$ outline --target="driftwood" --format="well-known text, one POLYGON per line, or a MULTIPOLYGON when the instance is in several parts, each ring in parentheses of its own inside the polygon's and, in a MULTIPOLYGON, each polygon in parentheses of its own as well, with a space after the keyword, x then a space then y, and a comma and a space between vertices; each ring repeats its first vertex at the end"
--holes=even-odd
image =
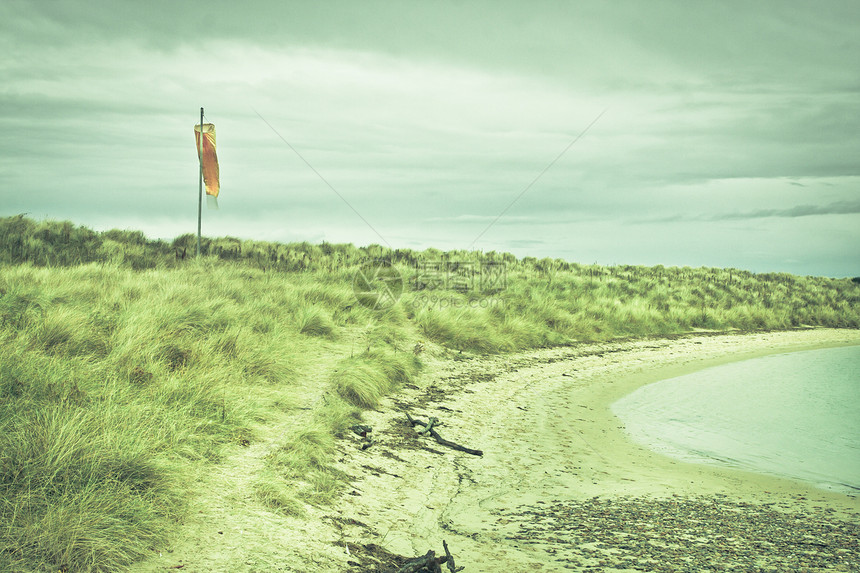
POLYGON ((429 433, 438 443, 456 450, 471 454, 471 455, 482 456, 483 452, 480 450, 472 449, 444 439, 438 433, 433 426, 438 425, 438 421, 435 417, 431 417, 427 423, 413 418, 406 412, 407 419, 413 428, 417 425, 423 426, 423 430, 420 431, 421 434, 425 434, 429 433))
POLYGON ((424 556, 409 560, 396 572, 399 573, 441 573, 440 565, 448 560, 447 556, 436 558, 434 550, 429 550, 424 556))
POLYGON ((443 545, 446 555, 444 556, 436 557, 434 551, 430 550, 423 556, 406 561, 396 573, 442 573, 441 565, 446 563, 446 568, 452 573, 457 573, 463 570, 465 567, 456 567, 453 556, 451 554, 445 540, 443 540, 443 545))
POLYGON ((445 540, 443 540, 443 546, 446 553, 447 560, 446 563, 447 567, 451 573, 457 573, 466 568, 462 566, 456 567, 453 556, 450 552, 445 540))

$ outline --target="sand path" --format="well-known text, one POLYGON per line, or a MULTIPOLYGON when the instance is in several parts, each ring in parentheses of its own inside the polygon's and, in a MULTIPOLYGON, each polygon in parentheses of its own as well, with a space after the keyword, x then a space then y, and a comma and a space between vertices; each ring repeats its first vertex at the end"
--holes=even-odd
POLYGON ((135 573, 149 573, 157 571, 210 572, 251 572, 341 570, 341 550, 331 545, 332 527, 316 518, 306 520, 284 515, 263 505, 254 493, 254 482, 265 466, 265 456, 283 444, 292 431, 307 426, 315 407, 328 389, 328 378, 343 349, 322 343, 307 359, 312 366, 301 377, 298 383, 282 393, 271 391, 273 401, 278 399, 287 402, 282 409, 272 408, 267 413, 267 418, 255 424, 253 439, 248 447, 237 444, 227 447, 222 460, 194 478, 187 493, 190 500, 189 511, 169 545, 154 550, 152 557, 135 564, 128 571, 135 573), (305 543, 305 534, 316 540, 327 539, 328 543, 305 543))

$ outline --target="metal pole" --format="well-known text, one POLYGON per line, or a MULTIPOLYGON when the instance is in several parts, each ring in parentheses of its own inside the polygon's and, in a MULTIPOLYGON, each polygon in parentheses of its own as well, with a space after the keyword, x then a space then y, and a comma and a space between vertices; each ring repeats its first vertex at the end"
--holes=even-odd
POLYGON ((204 135, 203 128, 203 120, 204 108, 200 107, 200 123, 199 127, 200 131, 199 142, 199 190, 198 213, 197 243, 196 246, 196 256, 200 257, 201 230, 202 210, 203 184, 203 164, 202 160, 203 150, 203 139, 204 135))

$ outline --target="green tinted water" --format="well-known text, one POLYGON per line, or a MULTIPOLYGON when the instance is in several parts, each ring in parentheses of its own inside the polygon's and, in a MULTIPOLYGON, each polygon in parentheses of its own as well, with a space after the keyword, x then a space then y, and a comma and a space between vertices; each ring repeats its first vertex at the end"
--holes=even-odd
POLYGON ((633 439, 663 453, 687 461, 715 463, 812 482, 820 487, 856 493, 860 488, 860 345, 774 355, 719 366, 645 386, 614 404, 612 410, 625 424, 633 439))

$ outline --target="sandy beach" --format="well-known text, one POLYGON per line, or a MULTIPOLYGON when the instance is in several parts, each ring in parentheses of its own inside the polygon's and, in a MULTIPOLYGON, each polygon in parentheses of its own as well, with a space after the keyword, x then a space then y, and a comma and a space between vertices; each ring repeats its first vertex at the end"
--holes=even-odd
POLYGON ((323 511, 315 538, 332 544, 314 561, 323 569, 386 571, 396 560, 391 554, 416 557, 432 549, 443 554, 442 541, 446 540, 457 563, 468 571, 527 571, 860 570, 859 497, 820 490, 808 484, 726 468, 675 461, 631 442, 609 405, 642 385, 718 364, 776 353, 860 343, 859 331, 817 329, 774 333, 702 335, 573 346, 502 357, 466 358, 436 347, 423 356, 427 367, 421 383, 390 397, 378 411, 366 413, 367 423, 373 427, 374 446, 362 451, 358 435, 344 439, 340 467, 355 479, 334 510, 323 511), (445 448, 428 437, 417 437, 406 421, 405 412, 426 421, 430 416, 440 419, 439 433, 446 439, 484 451, 481 457, 445 448), (339 552, 345 568, 339 569, 332 562, 339 552))
MULTIPOLYGON (((377 410, 365 412, 363 423, 372 426, 372 443, 349 431, 339 441, 338 467, 351 482, 332 506, 306 506, 306 516, 296 517, 261 505, 250 486, 265 457, 290 430, 289 419, 306 412, 305 408, 285 413, 283 422, 247 448, 236 446, 214 473, 201 476, 190 491, 192 509, 169 546, 155 549, 152 557, 129 568, 136 573, 181 569, 188 572, 396 572, 405 559, 424 555, 430 550, 444 556, 443 540, 465 573, 508 571, 860 571, 860 499, 794 481, 713 466, 679 462, 634 444, 609 408, 613 402, 645 384, 727 362, 790 351, 860 344, 860 331, 819 329, 769 333, 696 335, 577 345, 512 355, 478 357, 465 355, 428 343, 420 356, 426 367, 417 381, 385 399, 377 410), (445 439, 484 452, 480 457, 451 449, 413 430, 405 413, 421 420, 439 419, 438 433, 445 439)), ((317 373, 321 393, 329 366, 320 361, 317 373)))

